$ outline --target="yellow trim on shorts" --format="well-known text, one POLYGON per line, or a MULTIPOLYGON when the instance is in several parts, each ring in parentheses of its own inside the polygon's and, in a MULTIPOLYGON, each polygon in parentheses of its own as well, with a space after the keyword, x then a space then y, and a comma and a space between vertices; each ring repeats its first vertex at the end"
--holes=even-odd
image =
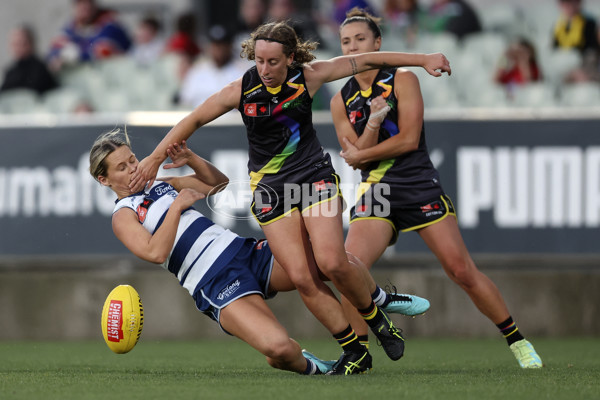
MULTIPOLYGON (((299 208, 295 207, 281 215, 273 219, 263 223, 259 221, 253 211, 252 211, 251 212, 257 223, 261 226, 269 225, 270 224, 281 219, 282 218, 287 216, 293 212, 295 210, 299 210, 297 209, 299 208)), ((254 203, 253 201, 251 208, 251 210, 254 208, 255 201, 254 203)))
POLYGON ((440 222, 450 215, 452 215, 456 217, 456 213, 454 212, 450 212, 449 209, 448 204, 444 198, 443 194, 440 198, 444 204, 445 204, 447 212, 441 217, 433 221, 420 225, 401 230, 401 232, 407 232, 416 230, 424 228, 432 225, 436 223, 440 222))
MULTIPOLYGON (((308 210, 315 206, 319 205, 325 202, 330 202, 328 201, 336 199, 341 196, 339 196, 339 188, 335 196, 322 200, 316 203, 312 204, 301 210, 301 213, 303 213, 308 210)), ((342 203, 342 213, 343 211, 344 206, 342 203)))
POLYGON ((342 198, 342 212, 344 212, 346 207, 346 204, 344 199, 342 195, 341 197, 341 193, 339 186, 339 178, 336 173, 331 175, 335 178, 336 191, 336 195, 327 199, 322 200, 316 203, 312 204, 301 210, 301 215, 304 211, 308 210, 314 206, 319 205, 325 202, 336 199, 336 198, 340 197, 342 198))
POLYGON ((380 217, 357 217, 355 218, 350 220, 349 223, 349 224, 353 224, 351 223, 361 220, 379 220, 384 221, 390 224, 394 232, 397 234, 397 230, 393 222, 390 220, 386 218, 380 217))

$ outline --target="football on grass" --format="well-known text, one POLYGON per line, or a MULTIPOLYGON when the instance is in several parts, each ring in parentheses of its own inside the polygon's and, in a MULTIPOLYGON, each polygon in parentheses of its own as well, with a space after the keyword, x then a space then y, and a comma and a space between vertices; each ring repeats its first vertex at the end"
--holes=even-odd
POLYGON ((126 353, 133 349, 138 341, 142 331, 143 325, 143 306, 138 292, 131 285, 119 285, 110 292, 105 302, 103 307, 101 324, 103 336, 109 348, 114 352, 118 354, 126 353))

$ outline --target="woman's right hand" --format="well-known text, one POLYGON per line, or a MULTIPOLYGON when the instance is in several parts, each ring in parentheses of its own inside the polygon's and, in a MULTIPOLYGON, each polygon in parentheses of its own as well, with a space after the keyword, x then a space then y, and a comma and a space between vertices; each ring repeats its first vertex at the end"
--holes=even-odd
POLYGON ((197 201, 206 197, 205 194, 199 192, 193 189, 185 188, 181 190, 173 203, 172 207, 174 206, 179 207, 180 211, 185 210, 193 205, 197 201))
POLYGON ((372 128, 377 129, 381 124, 390 110, 390 107, 384 98, 381 95, 371 100, 370 111, 370 115, 368 121, 368 123, 372 128))
POLYGON ((136 193, 153 184, 157 174, 161 162, 150 155, 146 157, 139 163, 130 180, 129 187, 131 193, 136 193))

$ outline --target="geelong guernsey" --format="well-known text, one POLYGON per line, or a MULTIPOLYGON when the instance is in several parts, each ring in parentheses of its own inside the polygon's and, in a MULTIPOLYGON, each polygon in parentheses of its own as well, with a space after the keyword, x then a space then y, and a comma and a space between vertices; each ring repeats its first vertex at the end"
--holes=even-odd
MULTIPOLYGON (((424 127, 422 125, 418 148, 395 158, 371 163, 367 169, 361 171, 362 183, 358 195, 365 192, 371 184, 382 183, 388 183, 397 189, 401 189, 405 201, 420 200, 430 195, 434 197, 442 193, 439 183, 439 175, 430 160, 425 139, 424 127)), ((354 76, 341 88, 341 94, 349 120, 353 126, 358 136, 362 135, 370 115, 370 108, 371 100, 382 95, 391 108, 380 127, 378 143, 399 134, 397 101, 394 90, 396 68, 380 69, 371 87, 363 92, 354 76)))
POLYGON ((283 84, 277 88, 268 88, 262 82, 257 71, 256 67, 252 67, 244 75, 242 81, 242 92, 239 110, 247 130, 247 134, 249 145, 249 158, 248 167, 253 183, 259 181, 264 175, 290 171, 301 167, 312 160, 324 156, 312 122, 312 99, 306 89, 303 68, 289 68, 287 76, 283 84))
MULTIPOLYGON (((187 289, 192 296, 201 289, 203 283, 215 276, 223 266, 229 263, 241 248, 245 240, 232 232, 215 224, 192 207, 184 211, 181 215, 173 247, 167 259, 162 265, 177 277, 181 285, 187 289)), ((113 213, 124 207, 132 209, 137 215, 139 221, 148 232, 152 234, 160 227, 170 207, 178 193, 170 184, 160 181, 156 181, 149 190, 132 195, 117 201, 113 213)))

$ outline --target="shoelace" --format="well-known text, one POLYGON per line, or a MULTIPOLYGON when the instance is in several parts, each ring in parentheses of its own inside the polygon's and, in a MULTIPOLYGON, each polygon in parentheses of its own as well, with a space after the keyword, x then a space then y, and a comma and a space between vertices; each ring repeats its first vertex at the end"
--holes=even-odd
POLYGON ((351 375, 356 368, 360 368, 360 367, 359 363, 364 359, 367 353, 365 353, 360 359, 355 362, 350 362, 346 365, 344 366, 345 370, 345 375, 351 375))

